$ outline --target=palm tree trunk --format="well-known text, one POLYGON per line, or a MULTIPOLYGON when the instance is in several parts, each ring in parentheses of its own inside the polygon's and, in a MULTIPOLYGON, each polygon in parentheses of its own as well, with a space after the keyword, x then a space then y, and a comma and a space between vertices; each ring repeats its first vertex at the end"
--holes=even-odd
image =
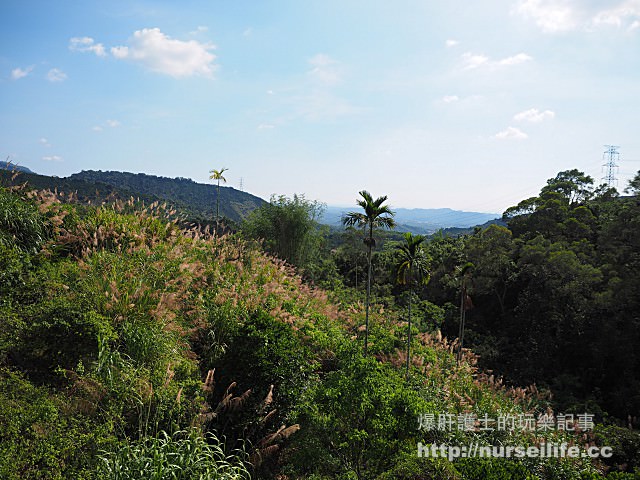
POLYGON ((464 278, 461 293, 460 314, 459 337, 459 341, 457 359, 458 366, 462 357, 462 351, 464 338, 465 322, 466 313, 465 310, 465 304, 466 290, 464 284, 464 278))
POLYGON ((413 290, 411 286, 409 293, 409 297, 408 320, 408 329, 407 350, 406 369, 406 373, 407 379, 409 376, 410 360, 411 332, 412 310, 412 296, 413 290))
POLYGON ((371 278, 371 254, 372 250, 373 234, 372 227, 370 224, 370 231, 368 249, 368 272, 367 281, 366 304, 365 329, 365 333, 364 354, 366 357, 368 349, 368 341, 369 319, 370 298, 371 278))
POLYGON ((220 195, 219 197, 220 187, 220 179, 218 179, 217 189, 216 204, 216 235, 218 234, 219 226, 219 201, 220 195))

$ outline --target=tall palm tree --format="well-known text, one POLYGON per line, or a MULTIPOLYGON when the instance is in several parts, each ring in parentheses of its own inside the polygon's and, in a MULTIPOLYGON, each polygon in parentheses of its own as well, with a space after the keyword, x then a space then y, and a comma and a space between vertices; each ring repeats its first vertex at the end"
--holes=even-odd
POLYGON ((217 181, 217 185, 216 208, 216 233, 218 232, 219 222, 219 209, 220 187, 220 181, 226 183, 226 179, 222 174, 229 169, 223 168, 219 170, 214 169, 209 171, 211 174, 209 178, 217 181))
POLYGON ((466 264, 456 267, 456 276, 460 286, 460 314, 459 333, 458 337, 459 341, 457 354, 456 356, 457 364, 460 364, 462 357, 462 352, 464 340, 466 313, 466 311, 474 307, 471 298, 468 294, 469 284, 473 282, 472 275, 474 266, 472 262, 467 262, 466 264))
POLYGON ((429 259, 422 245, 426 238, 421 235, 413 235, 409 232, 404 233, 404 243, 396 246, 400 254, 400 263, 397 270, 397 283, 409 286, 408 323, 407 349, 406 368, 406 375, 409 377, 411 334, 412 306, 413 288, 418 284, 426 285, 430 278, 428 270, 429 259))
POLYGON ((378 197, 375 201, 368 191, 364 190, 359 192, 362 199, 357 200, 357 204, 363 208, 364 212, 348 212, 342 220, 343 225, 362 227, 365 231, 365 237, 364 242, 368 249, 367 259, 368 267, 366 301, 365 333, 364 354, 367 355, 368 343, 369 317, 371 278, 371 260, 372 248, 375 247, 375 240, 373 236, 374 229, 379 228, 391 228, 395 227, 394 214, 387 205, 382 204, 387 200, 387 196, 378 197))

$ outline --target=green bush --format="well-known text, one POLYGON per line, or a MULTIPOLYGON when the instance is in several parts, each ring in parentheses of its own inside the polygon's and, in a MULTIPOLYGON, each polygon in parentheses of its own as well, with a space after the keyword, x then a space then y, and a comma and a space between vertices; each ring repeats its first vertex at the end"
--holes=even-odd
POLYGON ((104 427, 93 423, 80 416, 71 416, 66 413, 68 398, 59 398, 46 389, 34 386, 20 375, 7 369, 0 369, 0 478, 5 480, 52 479, 76 479, 93 478, 96 449, 101 445, 106 446, 113 440, 104 427))
POLYGON ((406 449, 415 447, 418 415, 426 410, 426 405, 415 390, 407 387, 401 374, 389 366, 369 357, 362 357, 359 347, 355 343, 338 352, 336 369, 326 374, 323 380, 306 393, 298 409, 298 421, 302 428, 294 442, 294 464, 299 473, 332 476, 348 474, 358 478, 372 478, 392 468, 395 456, 406 449))
POLYGON ((101 453, 98 471, 98 478, 109 480, 137 480, 141 479, 152 480, 207 480, 211 479, 224 480, 238 480, 251 478, 239 452, 233 455, 226 455, 218 439, 210 434, 205 437, 196 429, 176 432, 171 436, 163 431, 156 437, 148 437, 138 441, 125 444, 115 451, 101 453))
POLYGON ((29 202, 25 201, 17 195, 9 192, 5 188, 0 188, 0 245, 14 245, 21 249, 36 252, 48 236, 48 228, 44 216, 40 214, 36 206, 29 202))

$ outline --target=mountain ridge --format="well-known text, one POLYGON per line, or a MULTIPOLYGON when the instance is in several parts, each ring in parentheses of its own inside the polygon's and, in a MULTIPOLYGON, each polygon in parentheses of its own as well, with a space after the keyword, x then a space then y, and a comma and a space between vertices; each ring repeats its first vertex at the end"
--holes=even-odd
MULTIPOLYGON (((403 229, 415 233, 430 234, 442 229, 451 228, 465 229, 497 220, 502 216, 496 213, 470 212, 445 208, 393 208, 396 224, 403 229)), ((339 225, 343 216, 350 211, 356 211, 357 207, 328 206, 319 221, 329 225, 339 225)))
MULTIPOLYGON (((217 185, 198 183, 191 179, 182 177, 173 178, 140 173, 114 171, 86 170, 63 177, 40 175, 33 172, 26 167, 10 168, 16 166, 7 162, 0 172, 5 177, 11 176, 15 170, 21 174, 18 182, 26 181, 34 187, 40 189, 56 189, 67 192, 78 192, 80 201, 101 201, 115 197, 125 199, 137 197, 146 202, 165 201, 185 212, 190 220, 200 223, 209 223, 215 218, 218 190, 217 185)), ((415 234, 432 234, 440 230, 452 229, 464 233, 473 227, 499 221, 501 214, 470 212, 448 208, 395 208, 394 213, 398 232, 410 231, 415 234)), ((268 202, 264 199, 228 186, 220 185, 220 214, 235 223, 239 223, 252 211, 268 202)), ((318 222, 334 227, 341 226, 341 219, 347 212, 357 210, 357 204, 352 207, 330 205, 324 210, 318 222)))

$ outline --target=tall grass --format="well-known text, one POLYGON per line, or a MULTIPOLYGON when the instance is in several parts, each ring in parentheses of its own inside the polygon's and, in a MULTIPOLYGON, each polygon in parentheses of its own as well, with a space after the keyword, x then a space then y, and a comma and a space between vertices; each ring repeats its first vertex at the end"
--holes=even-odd
POLYGON ((98 470, 98 478, 109 480, 137 480, 141 479, 154 480, 208 480, 212 479, 227 480, 242 480, 251 478, 247 467, 243 461, 241 451, 231 455, 226 455, 217 438, 211 434, 203 437, 197 428, 184 431, 179 431, 170 436, 164 431, 157 437, 148 437, 137 442, 127 443, 114 452, 103 452, 100 456, 100 464, 98 470))

